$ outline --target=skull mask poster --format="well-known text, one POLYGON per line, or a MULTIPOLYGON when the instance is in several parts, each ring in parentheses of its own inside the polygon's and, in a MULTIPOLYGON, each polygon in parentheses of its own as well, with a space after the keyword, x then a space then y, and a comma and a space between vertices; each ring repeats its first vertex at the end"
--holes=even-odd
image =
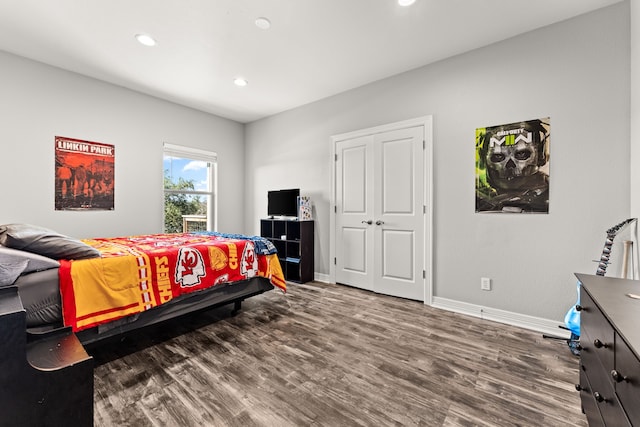
POLYGON ((114 210, 114 170, 115 146, 101 143, 56 136, 55 141, 55 210, 114 210))
POLYGON ((476 212, 527 213, 549 213, 549 163, 550 119, 546 118, 476 129, 476 212))

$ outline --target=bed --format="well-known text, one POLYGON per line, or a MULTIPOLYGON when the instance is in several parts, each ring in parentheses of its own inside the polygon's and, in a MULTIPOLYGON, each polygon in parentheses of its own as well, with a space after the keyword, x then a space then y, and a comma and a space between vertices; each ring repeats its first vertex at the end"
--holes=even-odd
POLYGON ((78 240, 45 228, 26 224, 0 224, 0 405, 4 408, 0 417, 0 425, 93 425, 93 363, 84 346, 182 315, 226 304, 233 304, 233 312, 239 310, 243 300, 273 289, 287 290, 274 246, 264 238, 207 232, 145 235, 78 240))
POLYGON ((287 290, 275 249, 269 241, 260 237, 209 232, 161 234, 77 240, 48 229, 27 224, 0 225, 0 286, 16 285, 26 313, 27 331, 38 334, 63 326, 71 328, 83 344, 90 343, 204 308, 233 303, 235 311, 239 309, 242 300, 275 288, 287 290))

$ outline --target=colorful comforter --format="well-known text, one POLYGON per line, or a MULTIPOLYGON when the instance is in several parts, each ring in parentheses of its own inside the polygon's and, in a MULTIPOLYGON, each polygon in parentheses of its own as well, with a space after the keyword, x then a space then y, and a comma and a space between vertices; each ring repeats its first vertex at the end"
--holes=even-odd
POLYGON ((113 238, 86 239, 82 241, 99 250, 101 254, 100 258, 66 261, 61 261, 60 274, 60 288, 62 299, 64 323, 75 331, 81 330, 144 311, 168 302, 181 295, 224 284, 248 279, 258 276, 268 278, 273 285, 286 292, 286 284, 277 256, 265 249, 265 242, 250 238, 230 237, 214 234, 195 234, 186 233, 147 235, 113 238))

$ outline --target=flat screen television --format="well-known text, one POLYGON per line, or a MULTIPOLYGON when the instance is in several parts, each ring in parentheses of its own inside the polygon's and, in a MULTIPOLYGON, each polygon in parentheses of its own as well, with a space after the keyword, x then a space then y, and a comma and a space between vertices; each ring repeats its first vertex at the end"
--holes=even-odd
POLYGON ((287 189, 285 190, 280 190, 268 191, 268 216, 278 216, 297 217, 298 214, 297 199, 300 194, 300 189, 287 189))

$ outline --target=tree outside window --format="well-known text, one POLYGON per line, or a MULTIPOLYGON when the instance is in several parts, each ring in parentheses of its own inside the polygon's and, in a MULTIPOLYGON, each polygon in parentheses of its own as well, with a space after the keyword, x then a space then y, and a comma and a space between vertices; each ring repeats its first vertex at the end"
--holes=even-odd
POLYGON ((165 144, 163 165, 164 175, 164 233, 174 233, 210 230, 215 230, 215 191, 216 154, 211 152, 191 148, 165 144))

